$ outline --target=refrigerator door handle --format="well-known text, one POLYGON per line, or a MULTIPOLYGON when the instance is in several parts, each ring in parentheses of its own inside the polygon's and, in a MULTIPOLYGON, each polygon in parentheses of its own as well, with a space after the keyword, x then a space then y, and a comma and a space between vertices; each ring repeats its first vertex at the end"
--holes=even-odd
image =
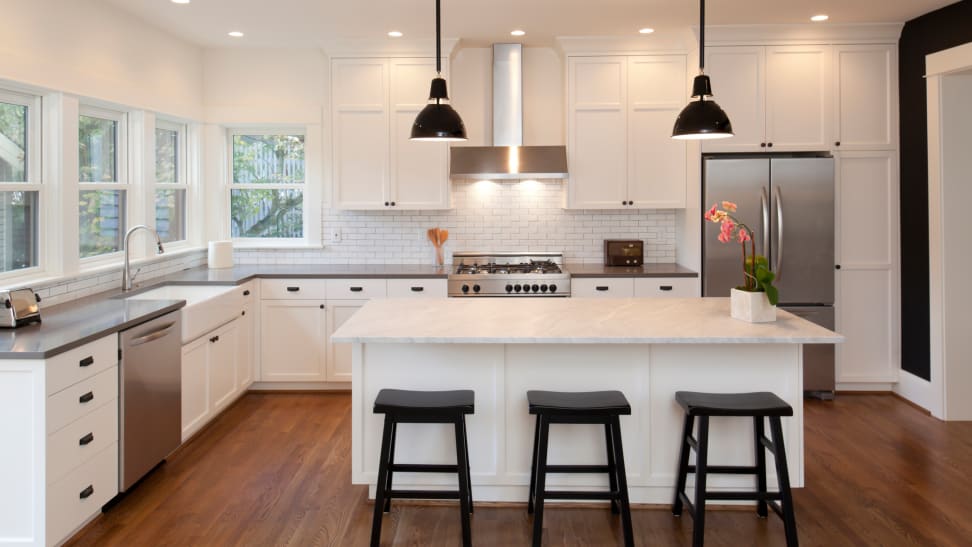
POLYGON ((760 192, 761 208, 762 212, 761 219, 762 222, 761 231, 763 235, 763 242, 762 251, 768 258, 770 247, 769 224, 769 209, 766 188, 762 187, 760 192))
POLYGON ((777 218, 777 245, 775 251, 775 264, 776 282, 781 279, 782 256, 784 229, 784 216, 781 193, 781 190, 778 186, 775 191, 777 218))

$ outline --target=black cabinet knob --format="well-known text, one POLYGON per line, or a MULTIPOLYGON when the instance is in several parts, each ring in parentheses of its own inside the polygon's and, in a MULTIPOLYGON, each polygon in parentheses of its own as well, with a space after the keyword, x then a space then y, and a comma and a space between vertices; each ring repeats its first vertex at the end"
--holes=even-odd
POLYGON ((764 143, 760 143, 760 147, 763 148, 765 148, 767 146, 765 142, 764 143))
POLYGON ((835 264, 835 269, 838 270, 842 269, 841 268, 841 265, 837 264, 836 266, 835 264))
POLYGON ((841 142, 839 141, 834 142, 835 146, 839 147, 841 144, 841 142))
POLYGON ((771 142, 767 144, 767 148, 768 147, 772 148, 773 147, 773 143, 771 142))
POLYGON ((391 204, 391 206, 394 206, 392 207, 396 206, 396 202, 392 201, 391 204))
POLYGON ((243 296, 248 296, 252 293, 248 290, 246 290, 243 292, 243 296))
POLYGON ((390 204, 390 202, 386 201, 384 202, 384 206, 388 207, 390 204))

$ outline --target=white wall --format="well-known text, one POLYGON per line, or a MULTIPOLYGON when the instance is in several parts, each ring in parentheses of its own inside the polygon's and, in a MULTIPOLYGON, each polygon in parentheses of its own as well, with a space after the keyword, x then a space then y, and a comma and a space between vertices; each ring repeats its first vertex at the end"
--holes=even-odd
POLYGON ((16 82, 190 119, 200 119, 202 114, 202 49, 163 32, 135 18, 95 0, 3 0, 3 31, 0 35, 0 79, 16 82))

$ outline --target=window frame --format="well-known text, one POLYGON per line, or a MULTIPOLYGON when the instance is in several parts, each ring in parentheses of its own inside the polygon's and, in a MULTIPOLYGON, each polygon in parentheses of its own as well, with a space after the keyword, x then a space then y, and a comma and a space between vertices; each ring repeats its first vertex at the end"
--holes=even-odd
POLYGON ((0 88, 0 101, 9 104, 21 105, 27 107, 27 121, 25 125, 27 150, 25 166, 27 173, 26 180, 21 182, 0 182, 0 192, 34 191, 38 192, 37 222, 35 237, 37 244, 35 258, 36 265, 30 267, 0 273, 0 281, 7 283, 38 277, 46 272, 48 265, 46 261, 48 246, 47 241, 51 235, 44 231, 44 227, 47 223, 47 189, 44 183, 44 150, 43 99, 41 95, 18 91, 5 86, 0 88))
POLYGON ((160 190, 180 190, 185 192, 185 204, 183 213, 185 221, 183 238, 165 243, 167 252, 191 247, 192 238, 191 216, 193 193, 193 185, 190 180, 190 170, 188 165, 189 155, 189 123, 171 118, 156 115, 154 125, 151 130, 153 136, 150 154, 151 160, 151 175, 146 206, 150 212, 147 220, 153 227, 157 229, 154 204, 156 192, 160 190), (164 182, 157 180, 157 144, 155 134, 156 129, 163 129, 177 132, 177 143, 176 158, 177 166, 175 182, 164 182))
POLYGON ((225 162, 226 168, 223 201, 226 213, 224 224, 221 228, 227 239, 231 239, 237 248, 293 248, 320 247, 320 234, 321 228, 318 215, 313 214, 312 209, 308 207, 316 195, 311 183, 312 161, 315 157, 311 150, 310 142, 312 138, 308 127, 288 125, 253 127, 231 127, 226 130, 225 162), (303 238, 252 238, 232 236, 232 190, 279 190, 295 189, 302 191, 303 197, 302 211, 303 225, 303 238), (304 137, 304 181, 300 184, 261 183, 238 184, 234 182, 233 150, 234 138, 238 135, 253 135, 258 136, 279 135, 300 136, 304 137), (317 227, 315 231, 315 218, 317 227))
MULTIPOLYGON (((91 271, 106 266, 117 264, 124 257, 124 235, 128 230, 134 212, 132 207, 133 195, 138 190, 132 182, 135 178, 129 151, 134 148, 130 140, 132 135, 130 112, 123 110, 114 110, 82 102, 78 109, 78 116, 93 117, 117 122, 116 143, 116 182, 81 182, 80 177, 80 164, 77 172, 73 175, 77 181, 77 190, 74 202, 76 209, 80 207, 80 193, 86 191, 104 191, 121 190, 125 191, 123 203, 125 223, 120 229, 122 240, 121 248, 117 251, 88 257, 80 257, 80 224, 79 226, 77 246, 74 251, 78 256, 80 272, 91 271)), ((80 149, 80 140, 77 134, 78 142, 73 154, 78 154, 80 149)))

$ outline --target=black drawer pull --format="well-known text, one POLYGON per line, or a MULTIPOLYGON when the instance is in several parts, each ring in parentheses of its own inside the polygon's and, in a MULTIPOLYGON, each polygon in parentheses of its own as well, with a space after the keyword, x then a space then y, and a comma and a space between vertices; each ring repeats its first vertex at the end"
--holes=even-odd
POLYGON ((410 288, 412 292, 422 292, 424 291, 424 287, 418 286, 414 286, 410 288))
POLYGON ((94 437, 93 433, 89 433, 83 437, 79 440, 79 445, 81 446, 85 446, 89 444, 94 441, 94 437))
POLYGON ((243 296, 248 296, 252 293, 248 290, 246 290, 243 292, 243 296))
POLYGON ((298 292, 300 289, 300 287, 293 286, 289 286, 285 289, 289 292, 298 292))
POLYGON ((79 403, 82 404, 87 403, 93 400, 94 396, 93 392, 89 391, 79 397, 79 403))
POLYGON ((219 336, 213 336, 215 337, 212 337, 208 340, 212 343, 214 343, 219 341, 219 336))
POLYGON ((350 291, 353 292, 361 292, 363 291, 363 287, 359 287, 353 286, 354 287, 350 287, 350 291))
POLYGON ((79 361, 79 366, 82 367, 87 367, 93 364, 94 360, 93 356, 89 356, 79 361))
POLYGON ((604 291, 609 291, 609 287, 607 286, 597 286, 596 289, 597 291, 606 292, 604 291))
POLYGON ((93 485, 90 485, 81 491, 79 495, 80 499, 85 499, 93 495, 94 491, 93 485))
POLYGON ((244 309, 241 313, 241 316, 245 316, 246 315, 246 311, 244 309))
POLYGON ((661 285, 663 286, 659 286, 659 290, 664 291, 671 291, 673 290, 673 286, 667 285, 661 285))

